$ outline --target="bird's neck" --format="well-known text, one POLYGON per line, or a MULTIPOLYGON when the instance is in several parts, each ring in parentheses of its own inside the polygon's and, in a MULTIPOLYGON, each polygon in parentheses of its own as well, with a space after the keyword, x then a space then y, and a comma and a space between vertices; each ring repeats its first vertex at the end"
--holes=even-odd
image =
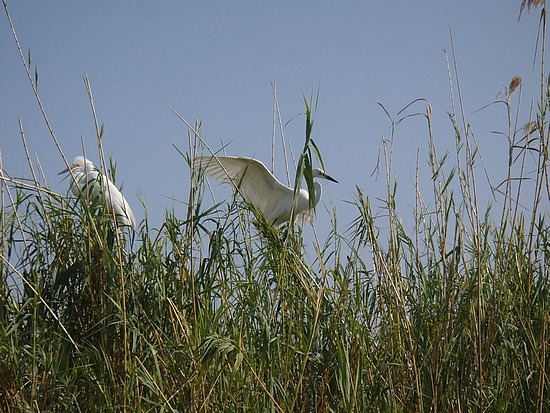
POLYGON ((318 182, 314 182, 314 187, 315 197, 313 206, 316 206, 318 203, 321 197, 322 193, 322 185, 318 182))

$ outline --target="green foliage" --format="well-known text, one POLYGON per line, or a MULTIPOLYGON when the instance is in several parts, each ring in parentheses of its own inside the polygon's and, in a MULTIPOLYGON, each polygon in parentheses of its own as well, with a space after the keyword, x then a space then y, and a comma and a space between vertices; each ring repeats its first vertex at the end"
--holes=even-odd
MULTIPOLYGON (((433 207, 419 201, 415 209, 413 233, 408 233, 397 216, 396 186, 389 175, 383 218, 373 213, 370 199, 358 187, 355 201, 356 216, 342 234, 336 224, 324 243, 314 248, 316 258, 312 263, 300 232, 287 227, 275 228, 241 202, 204 208, 202 175, 191 175, 188 215, 180 219, 169 212, 161 229, 150 229, 145 218, 136 234, 114 233, 110 217, 78 200, 51 193, 37 184, 3 179, 3 190, 9 200, 2 208, 2 275, 0 319, 0 402, 4 410, 76 411, 81 410, 229 411, 305 411, 542 410, 550 404, 547 390, 549 270, 550 247, 546 212, 527 214, 515 214, 516 204, 505 202, 500 223, 489 211, 482 214, 471 196, 476 163, 472 159, 445 172, 450 157, 438 158, 431 134, 431 115, 429 107, 425 117, 428 122, 431 175, 433 182, 433 207)), ((467 146, 468 134, 457 137, 457 157, 467 146)), ((512 143, 515 152, 528 150, 512 143)), ((390 164, 390 150, 383 161, 390 164)), ((191 166, 193 156, 184 156, 191 166)), ((540 196, 532 204, 537 210, 540 196)))

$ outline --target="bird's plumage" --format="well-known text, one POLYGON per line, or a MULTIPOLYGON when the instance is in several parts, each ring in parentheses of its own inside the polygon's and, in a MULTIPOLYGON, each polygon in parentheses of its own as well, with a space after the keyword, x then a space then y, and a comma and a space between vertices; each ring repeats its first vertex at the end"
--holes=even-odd
MULTIPOLYGON (((196 165, 208 176, 222 183, 228 184, 238 188, 245 200, 253 205, 263 213, 268 222, 277 225, 284 223, 290 219, 294 197, 294 189, 283 184, 275 178, 262 162, 251 158, 245 157, 218 156, 213 157, 205 156, 196 158, 196 165)), ((320 183, 314 182, 315 200, 310 204, 308 191, 299 189, 295 206, 295 215, 301 218, 312 217, 313 209, 320 199, 322 189, 320 183)), ((320 169, 313 169, 313 177, 322 178, 337 182, 320 169)))
POLYGON ((93 203, 104 202, 108 212, 114 215, 119 226, 128 226, 135 228, 136 223, 134 214, 127 201, 116 186, 103 174, 97 169, 93 163, 82 156, 77 156, 69 167, 59 174, 70 172, 71 178, 70 189, 75 196, 82 196, 93 203))

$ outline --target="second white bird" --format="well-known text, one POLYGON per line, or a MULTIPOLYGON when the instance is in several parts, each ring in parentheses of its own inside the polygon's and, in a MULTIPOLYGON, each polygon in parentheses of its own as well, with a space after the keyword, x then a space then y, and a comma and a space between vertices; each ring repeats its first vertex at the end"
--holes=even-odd
POLYGON ((97 169, 93 163, 82 156, 77 156, 69 167, 58 174, 62 174, 70 171, 71 179, 70 189, 76 197, 82 196, 93 203, 100 202, 104 202, 108 213, 114 214, 116 221, 119 226, 128 226, 135 228, 136 223, 134 214, 126 200, 116 186, 103 174, 97 169))

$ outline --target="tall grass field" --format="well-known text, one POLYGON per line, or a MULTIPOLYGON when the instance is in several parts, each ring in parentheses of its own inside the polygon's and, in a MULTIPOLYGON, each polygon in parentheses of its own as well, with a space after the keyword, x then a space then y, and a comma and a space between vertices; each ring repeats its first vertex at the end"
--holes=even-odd
MULTIPOLYGON (((487 171, 472 128, 468 125, 457 81, 449 91, 455 108, 448 118, 454 132, 454 152, 438 149, 429 102, 419 102, 429 156, 418 163, 431 176, 429 186, 416 182, 417 196, 411 208, 412 225, 404 225, 399 190, 393 177, 392 154, 399 122, 392 117, 391 134, 382 147, 379 169, 387 184, 384 199, 370 197, 368 189, 358 188, 350 201, 355 215, 341 223, 336 209, 327 235, 305 243, 303 234, 312 232, 308 222, 273 226, 238 196, 213 204, 206 179, 194 164, 195 156, 210 154, 200 136, 200 124, 181 124, 188 132, 188 146, 180 153, 190 169, 185 215, 167 211, 161 227, 152 229, 146 216, 134 231, 117 229, 108 211, 66 193, 56 193, 46 186, 39 165, 29 161, 30 180, 19 179, 0 168, 0 411, 78 412, 83 411, 226 412, 464 412, 477 411, 550 412, 550 234, 549 217, 550 80, 542 60, 540 64, 540 96, 535 96, 532 113, 519 115, 522 80, 515 77, 500 97, 509 115, 502 143, 508 147, 507 179, 494 186, 490 204, 479 199, 487 171)), ((305 99, 304 140, 296 182, 301 182, 321 156, 312 138, 315 100, 305 99)), ((43 110, 29 58, 19 49, 30 83, 43 110)), ((452 54, 449 60, 450 79, 459 79, 452 54)), ((114 168, 102 159, 102 170, 115 180, 114 168)), ((98 146, 100 155, 102 128, 97 126, 98 146)))

